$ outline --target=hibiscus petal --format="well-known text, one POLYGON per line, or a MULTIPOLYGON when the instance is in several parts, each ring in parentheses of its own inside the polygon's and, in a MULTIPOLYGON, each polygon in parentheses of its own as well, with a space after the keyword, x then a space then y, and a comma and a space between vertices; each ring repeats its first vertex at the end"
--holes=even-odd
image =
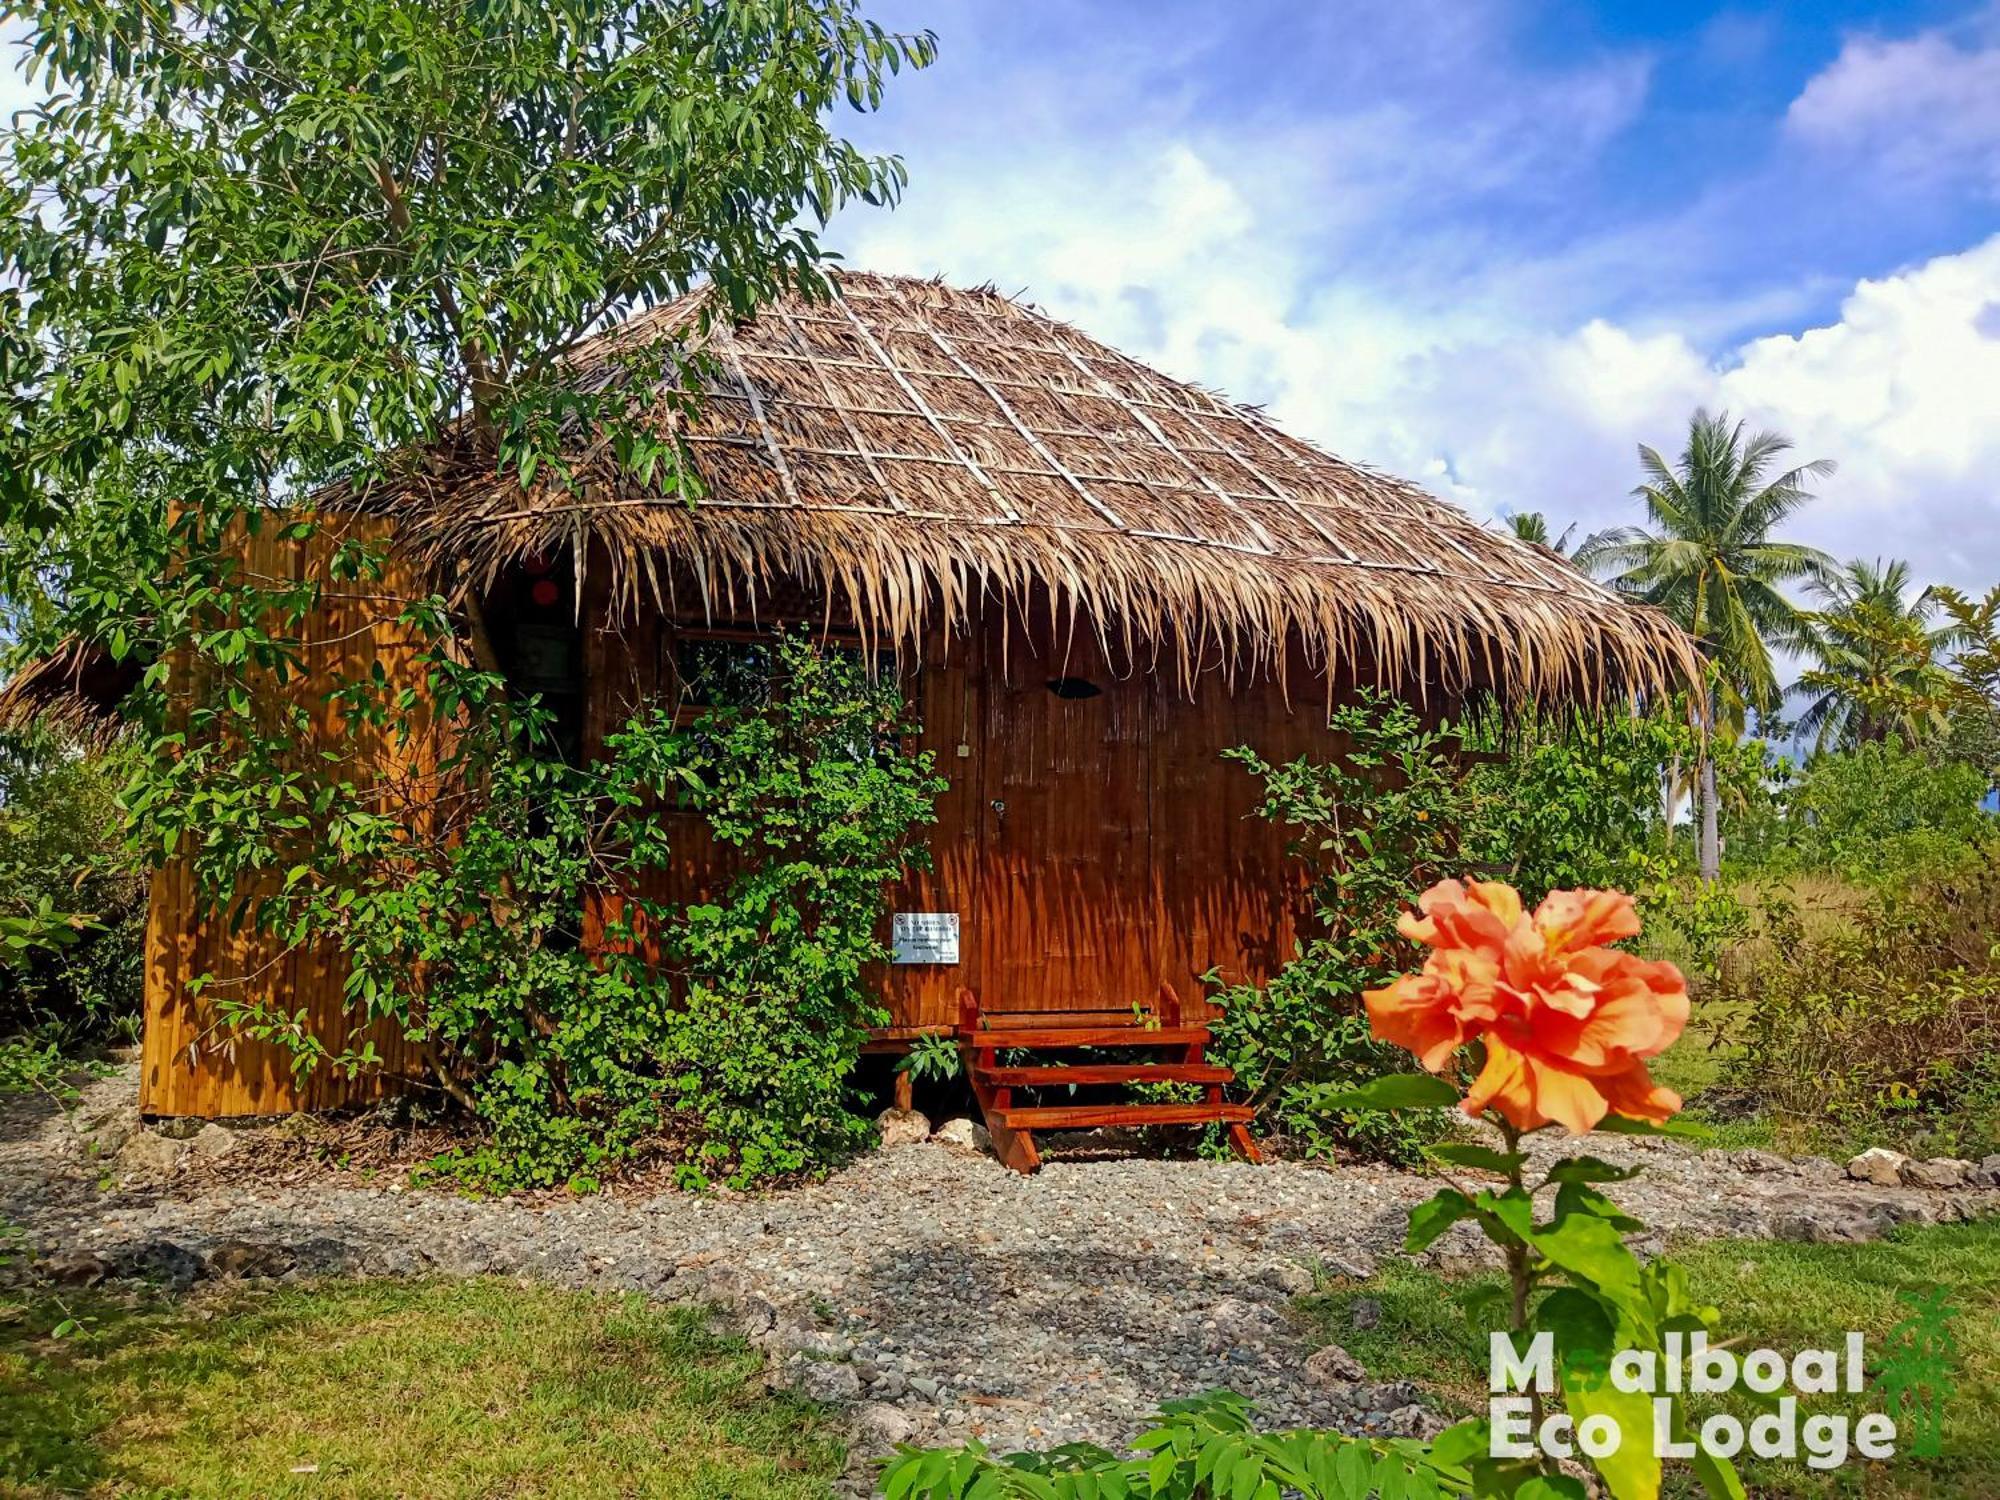
POLYGON ((1628 1071, 1596 1080, 1609 1101, 1610 1111, 1624 1117, 1662 1124, 1682 1108, 1683 1101, 1676 1092, 1654 1082, 1643 1063, 1635 1063, 1628 1071))
POLYGON ((1549 893, 1537 910, 1532 923, 1552 953, 1569 953, 1635 936, 1642 930, 1632 898, 1623 892, 1604 890, 1564 890, 1549 893))
POLYGON ((1533 1106, 1533 1095, 1527 1079, 1525 1058, 1490 1032, 1483 1040, 1486 1053, 1484 1066, 1459 1106, 1466 1115, 1476 1118, 1490 1106, 1518 1129, 1531 1130, 1546 1122, 1537 1115, 1533 1106))
POLYGON ((1440 1072, 1466 1035, 1454 1009, 1452 992, 1427 975, 1402 976, 1386 988, 1364 991, 1363 998, 1374 1037, 1413 1052, 1428 1071, 1440 1072))
POLYGON ((1596 1126, 1608 1111, 1610 1103, 1591 1078, 1571 1072, 1548 1061, 1530 1058, 1526 1065, 1536 1113, 1562 1126, 1571 1135, 1585 1134, 1596 1126))

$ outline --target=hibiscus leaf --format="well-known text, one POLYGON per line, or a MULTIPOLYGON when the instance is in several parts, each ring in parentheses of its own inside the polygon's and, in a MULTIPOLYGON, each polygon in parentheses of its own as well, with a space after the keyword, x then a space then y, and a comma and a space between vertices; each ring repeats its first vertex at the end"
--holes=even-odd
POLYGON ((1619 1167, 1594 1156, 1578 1156, 1558 1162, 1547 1174, 1547 1180, 1558 1183, 1586 1183, 1627 1181, 1639 1175, 1643 1167, 1619 1167))
POLYGON ((1538 1475, 1527 1480, 1514 1494, 1514 1500, 1588 1500, 1588 1492, 1580 1481, 1566 1475, 1538 1475))
POLYGON ((1614 1451, 1592 1460, 1614 1500, 1658 1500, 1662 1465, 1653 1445, 1651 1400, 1645 1393, 1622 1391, 1608 1376, 1610 1360, 1617 1341, 1612 1319, 1597 1301, 1582 1291, 1564 1287, 1546 1296, 1536 1313, 1537 1326, 1554 1334, 1559 1360, 1559 1379, 1569 1413, 1579 1424, 1593 1415, 1607 1416, 1620 1428, 1621 1438, 1614 1451))
POLYGON ((1701 1133, 1698 1128, 1683 1122, 1671 1121, 1664 1125, 1657 1125, 1650 1122, 1614 1114, 1606 1114, 1594 1129, 1602 1132, 1640 1136, 1670 1136, 1698 1138, 1701 1133))
POLYGON ((1538 1252, 1589 1293, 1629 1314, 1640 1327, 1650 1330, 1657 1325, 1657 1314, 1644 1290, 1641 1266, 1615 1226, 1606 1220, 1586 1214, 1571 1214, 1524 1235, 1538 1252))
POLYGON ((1559 1222, 1570 1214, 1587 1214, 1602 1220, 1624 1232, 1635 1232, 1646 1227, 1643 1222, 1630 1216, 1614 1202, 1591 1186, 1582 1183, 1566 1182, 1559 1188, 1555 1205, 1555 1219, 1559 1222))
POLYGON ((1475 1144, 1448 1143, 1429 1147, 1426 1153, 1436 1159, 1455 1165, 1507 1175, 1522 1166, 1528 1159, 1525 1153, 1504 1153, 1489 1147, 1475 1144))
POLYGON ((1428 1108, 1448 1106, 1457 1102, 1459 1097, 1457 1088, 1447 1081, 1429 1074, 1398 1074, 1377 1078, 1357 1087, 1329 1095, 1322 1102, 1327 1108, 1348 1110, 1428 1108))
POLYGON ((1413 1254, 1429 1246, 1459 1221, 1476 1216, 1476 1210, 1471 1200, 1457 1190, 1445 1190, 1411 1210, 1405 1249, 1413 1254))
POLYGON ((1533 1204, 1531 1197, 1521 1189, 1511 1188, 1502 1193, 1482 1192, 1474 1201, 1482 1222, 1495 1240, 1503 1244, 1534 1243, 1533 1204))
POLYGON ((1438 1434, 1431 1445, 1431 1457, 1434 1463, 1448 1467, 1460 1465, 1473 1458, 1486 1456, 1490 1446, 1490 1423, 1484 1419, 1470 1419, 1459 1423, 1438 1434))

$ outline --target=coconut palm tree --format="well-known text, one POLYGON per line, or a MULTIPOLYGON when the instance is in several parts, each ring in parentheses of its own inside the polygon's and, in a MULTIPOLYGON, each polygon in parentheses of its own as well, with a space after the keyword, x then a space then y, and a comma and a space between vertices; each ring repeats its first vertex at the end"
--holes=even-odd
POLYGON ((1608 540, 1619 532, 1617 528, 1589 533, 1573 549, 1571 543, 1577 529, 1577 523, 1570 523, 1555 540, 1551 540, 1546 517, 1540 511, 1509 512, 1505 519, 1511 532, 1520 540, 1549 549, 1566 558, 1581 571, 1594 576, 1599 558, 1608 540))
POLYGON ((1809 617, 1811 665, 1792 690, 1807 701, 1799 720, 1800 731, 1814 735, 1817 749, 1881 740, 1896 734, 1913 743, 1928 729, 1941 730, 1961 692, 1947 662, 1964 637, 1957 623, 1934 624, 1942 600, 1929 587, 1910 596, 1911 576, 1907 562, 1856 559, 1828 579, 1811 582, 1807 590, 1824 605, 1809 617))
MULTIPOLYGON (((1647 479, 1633 491, 1645 506, 1650 526, 1622 528, 1601 537, 1595 560, 1622 590, 1661 608, 1695 636, 1709 667, 1712 729, 1740 731, 1747 709, 1770 712, 1781 698, 1771 646, 1802 649, 1809 635, 1799 611, 1779 589, 1783 583, 1831 580, 1835 564, 1821 551, 1773 539, 1777 528, 1812 497, 1810 481, 1832 475, 1836 465, 1825 459, 1779 470, 1776 463, 1793 445, 1774 431, 1745 435, 1745 424, 1697 409, 1681 456, 1671 465, 1657 450, 1641 444, 1638 456, 1647 479)), ((1712 880, 1720 867, 1713 761, 1706 755, 1700 768, 1701 873, 1712 880)))

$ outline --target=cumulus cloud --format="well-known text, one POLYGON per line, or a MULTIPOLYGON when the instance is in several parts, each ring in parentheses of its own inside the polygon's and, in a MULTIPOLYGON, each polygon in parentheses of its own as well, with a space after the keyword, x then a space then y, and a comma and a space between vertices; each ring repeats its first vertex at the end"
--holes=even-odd
POLYGON ((1279 404, 1300 424, 1414 471, 1476 510, 1538 509, 1591 526, 1637 519, 1626 494, 1635 478, 1634 445, 1644 440, 1671 453, 1694 405, 1725 410, 1793 437, 1800 457, 1831 457, 1842 466, 1796 523, 1795 535, 1840 556, 1904 555, 1930 578, 1983 589, 2000 573, 2000 272, 2000 235, 1976 247, 1857 285, 1840 305, 1838 319, 1800 332, 1753 339, 1711 358, 1674 331, 1639 333, 1597 320, 1574 331, 1435 350, 1403 362, 1393 381, 1363 399, 1325 400, 1305 385, 1290 387, 1279 404))
POLYGON ((1898 39, 1862 35, 1849 39, 1834 62, 1810 80, 1788 109, 1786 123, 1793 136, 1810 145, 1836 151, 1869 169, 1879 179, 1921 190, 1968 179, 2000 196, 2000 33, 1993 11, 1980 29, 1988 34, 1959 39, 1938 30, 1898 39))

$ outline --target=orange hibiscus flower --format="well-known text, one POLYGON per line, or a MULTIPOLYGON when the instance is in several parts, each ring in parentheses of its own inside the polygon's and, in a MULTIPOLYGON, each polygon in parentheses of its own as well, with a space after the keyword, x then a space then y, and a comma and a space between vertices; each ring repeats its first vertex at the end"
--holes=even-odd
POLYGON ((1475 1039, 1483 1042, 1487 1061, 1460 1106, 1474 1117, 1490 1106, 1521 1130, 1556 1122, 1575 1135, 1591 1130, 1609 1113, 1661 1123, 1682 1106, 1679 1096, 1653 1082, 1644 1064, 1676 1041, 1687 1022, 1689 1004, 1684 979, 1672 964, 1647 961, 1603 945, 1637 934, 1641 927, 1630 897, 1614 891, 1554 891, 1530 917, 1513 889, 1505 884, 1446 880, 1422 895, 1419 916, 1404 914, 1398 930, 1432 949, 1421 972, 1363 994, 1375 1036, 1410 1049, 1430 1071, 1441 1072, 1457 1047, 1475 1039))

